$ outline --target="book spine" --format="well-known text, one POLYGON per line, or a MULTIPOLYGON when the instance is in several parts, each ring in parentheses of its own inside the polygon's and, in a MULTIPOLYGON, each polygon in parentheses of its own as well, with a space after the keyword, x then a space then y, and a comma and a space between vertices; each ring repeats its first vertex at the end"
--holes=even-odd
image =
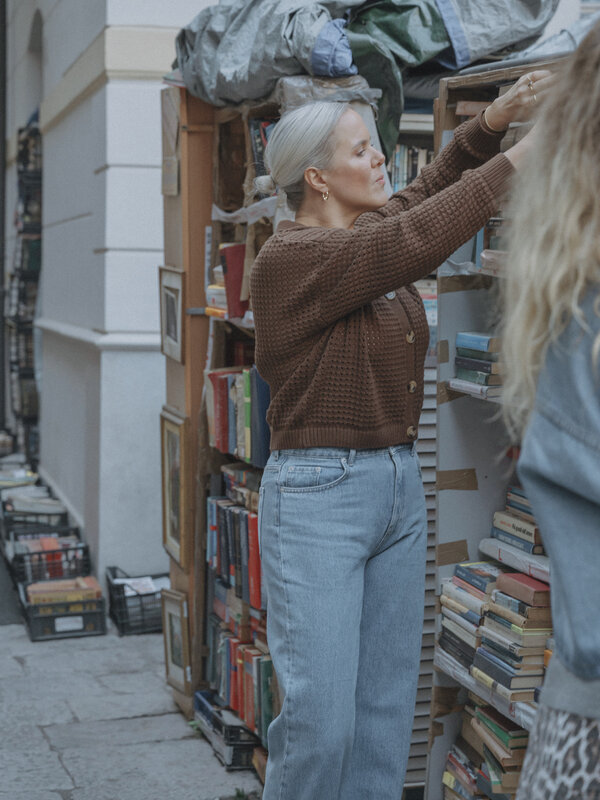
POLYGON ((456 370, 456 379, 462 380, 485 386, 490 385, 490 375, 484 372, 457 367, 456 370))
POLYGON ((460 347, 456 347, 456 355, 465 358, 474 359, 480 361, 491 362, 495 362, 499 360, 500 354, 496 353, 491 353, 460 347))
POLYGON ((543 546, 531 543, 523 539, 518 536, 496 527, 492 524, 491 533, 491 537, 510 545, 511 545, 524 552, 532 554, 542 554, 544 551, 543 546))
POLYGON ((492 593, 492 600, 495 604, 513 612, 515 614, 526 617, 530 607, 521 601, 497 589, 492 593))
POLYGON ((487 600, 487 596, 485 592, 475 587, 471 584, 456 575, 452 576, 452 583, 470 593, 483 601, 487 600))
POLYGON ((488 361, 481 359, 477 359, 460 356, 455 356, 455 365, 458 367, 464 368, 465 370, 476 371, 483 373, 492 374, 494 371, 494 362, 488 361))
POLYGON ((474 333, 460 332, 456 336, 456 347, 460 347, 478 351, 489 352, 491 337, 474 333))
POLYGON ((467 567, 460 564, 456 564, 454 573, 457 577, 463 580, 485 594, 487 593, 488 581, 482 576, 475 574, 467 567))
POLYGON ((471 610, 481 617, 485 609, 485 602, 456 584, 450 580, 446 580, 442 585, 442 595, 450 598, 471 610))
POLYGON ((467 621, 476 626, 480 625, 481 619, 481 615, 466 607, 451 598, 442 595, 440 599, 441 604, 447 608, 453 611, 467 621))
POLYGON ((473 636, 476 636, 478 632, 478 624, 480 623, 475 624, 469 621, 454 611, 445 606, 442 609, 442 615, 453 621, 464 629, 473 636))
POLYGON ((516 519, 506 512, 495 512, 493 518, 493 523, 495 527, 511 534, 531 543, 539 544, 539 528, 535 525, 520 519, 516 519))
POLYGON ((250 463, 251 457, 251 390, 250 369, 243 369, 244 383, 244 424, 245 446, 245 460, 250 463))
POLYGON ((503 669, 498 663, 488 659, 478 649, 473 660, 473 666, 479 669, 483 672, 490 678, 507 688, 511 688, 511 683, 513 676, 510 670, 503 669))

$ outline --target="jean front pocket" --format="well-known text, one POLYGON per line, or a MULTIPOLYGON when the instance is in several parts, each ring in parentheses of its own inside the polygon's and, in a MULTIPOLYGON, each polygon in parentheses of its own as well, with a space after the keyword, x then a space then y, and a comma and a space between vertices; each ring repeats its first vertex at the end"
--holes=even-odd
POLYGON ((304 463, 290 463, 282 471, 280 487, 282 492, 314 492, 327 490, 340 484, 346 477, 348 473, 347 459, 343 458, 338 461, 308 464, 304 463))

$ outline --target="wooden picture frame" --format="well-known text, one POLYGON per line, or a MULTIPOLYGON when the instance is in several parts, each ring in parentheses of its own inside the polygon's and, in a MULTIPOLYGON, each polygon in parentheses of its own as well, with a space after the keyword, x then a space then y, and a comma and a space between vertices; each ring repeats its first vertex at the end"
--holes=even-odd
POLYGON ((190 549, 188 540, 191 535, 189 515, 189 473, 188 442, 189 420, 176 412, 163 408, 160 419, 163 528, 163 547, 184 571, 188 565, 188 554, 190 549))
POLYGON ((185 326, 184 322, 185 306, 185 274, 183 270, 173 267, 164 267, 159 267, 159 289, 161 333, 161 353, 183 364, 184 360, 184 340, 185 326))
POLYGON ((169 589, 163 589, 161 593, 166 676, 167 683, 186 695, 190 695, 192 687, 191 678, 191 658, 189 628, 188 605, 187 594, 169 589))

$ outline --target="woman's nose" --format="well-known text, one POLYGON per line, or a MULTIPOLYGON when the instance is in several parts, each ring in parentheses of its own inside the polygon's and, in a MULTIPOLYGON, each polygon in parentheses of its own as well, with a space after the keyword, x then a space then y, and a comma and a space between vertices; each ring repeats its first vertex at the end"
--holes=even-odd
POLYGON ((374 148, 373 160, 374 166, 378 167, 382 164, 384 163, 385 159, 384 155, 379 151, 375 149, 374 148))

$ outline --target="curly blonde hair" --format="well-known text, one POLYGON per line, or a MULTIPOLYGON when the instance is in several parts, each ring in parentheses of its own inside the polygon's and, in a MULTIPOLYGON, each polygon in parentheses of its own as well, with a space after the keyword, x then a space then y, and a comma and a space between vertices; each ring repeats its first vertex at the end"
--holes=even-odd
MULTIPOLYGON (((533 408, 538 378, 550 343, 555 342, 573 317, 586 327, 581 308, 582 297, 590 284, 600 283, 600 22, 588 34, 577 49, 561 66, 552 99, 541 111, 532 150, 513 184, 512 197, 506 209, 506 216, 510 222, 506 280, 503 287, 502 359, 505 365, 503 415, 510 433, 516 442, 524 431, 533 408)), ((593 349, 594 359, 598 357, 600 342, 597 336, 593 349)))

